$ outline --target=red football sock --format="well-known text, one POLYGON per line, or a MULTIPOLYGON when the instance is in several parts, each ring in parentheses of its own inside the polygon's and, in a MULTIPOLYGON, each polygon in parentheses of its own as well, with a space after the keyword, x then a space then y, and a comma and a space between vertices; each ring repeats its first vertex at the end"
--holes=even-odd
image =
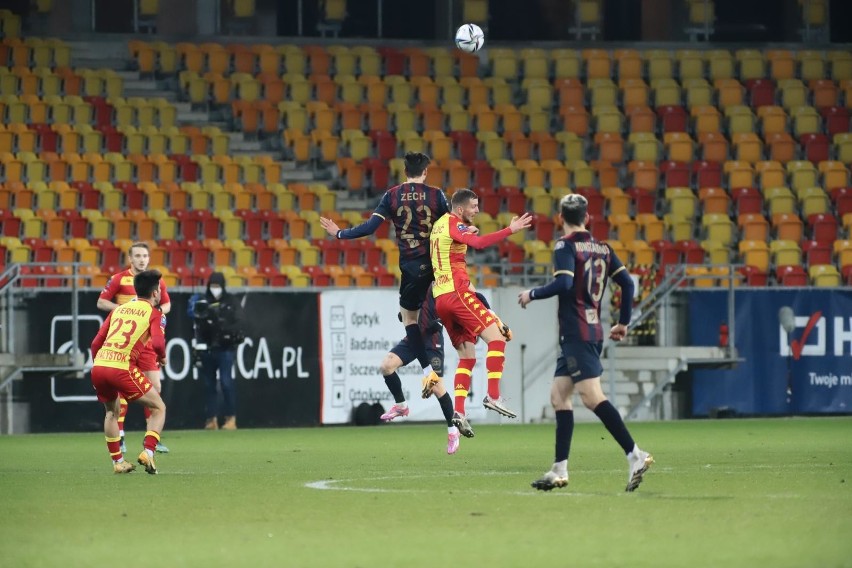
POLYGON ((472 370, 475 364, 475 359, 460 359, 456 372, 454 382, 455 387, 454 390, 455 400, 454 410, 461 414, 465 414, 465 402, 469 392, 471 383, 471 378, 472 370))
POLYGON ((498 399, 500 396, 500 388, 499 384, 501 379, 505 360, 505 341, 492 341, 488 343, 488 349, 486 361, 488 394, 492 399, 498 399))
POLYGON ((146 450, 150 450, 153 452, 155 451, 157 444, 160 440, 160 433, 152 430, 148 430, 143 441, 143 445, 146 450))
POLYGON ((105 436, 106 441, 108 450, 113 461, 120 461, 118 460, 124 457, 120 449, 120 437, 112 438, 105 436))
POLYGON ((146 421, 150 418, 152 411, 149 407, 145 406, 147 407, 143 407, 144 414, 146 421))

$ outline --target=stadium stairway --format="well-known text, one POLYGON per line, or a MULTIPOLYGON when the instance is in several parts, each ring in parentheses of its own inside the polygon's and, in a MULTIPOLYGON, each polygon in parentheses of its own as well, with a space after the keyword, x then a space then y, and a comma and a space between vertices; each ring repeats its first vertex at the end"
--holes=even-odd
POLYGON ((23 378, 24 373, 50 373, 77 378, 82 378, 82 372, 78 373, 78 369, 82 369, 83 361, 69 353, 18 353, 0 352, 0 434, 26 433, 29 419, 29 404, 16 402, 12 394, 12 382, 23 378))
MULTIPOLYGON (((232 130, 229 118, 216 111, 193 109, 191 103, 178 100, 179 87, 175 77, 162 79, 142 77, 138 71, 133 69, 133 61, 128 52, 128 38, 123 37, 115 40, 97 41, 71 41, 67 42, 71 48, 73 66, 81 68, 114 70, 123 80, 123 97, 163 98, 175 106, 177 112, 176 121, 179 126, 218 126, 229 138, 228 154, 233 157, 240 156, 270 156, 281 164, 282 172, 281 183, 296 182, 309 183, 325 179, 327 172, 298 168, 295 162, 282 159, 281 151, 266 149, 260 141, 247 139, 243 133, 232 130)), ((351 206, 361 208, 364 204, 360 200, 351 206)), ((345 201, 337 204, 346 207, 345 201)))

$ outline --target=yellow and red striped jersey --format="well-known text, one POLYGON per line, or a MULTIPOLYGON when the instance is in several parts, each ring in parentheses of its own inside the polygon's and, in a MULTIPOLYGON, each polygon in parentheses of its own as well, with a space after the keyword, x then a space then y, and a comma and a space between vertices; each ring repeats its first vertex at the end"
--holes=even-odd
POLYGON ((471 231, 470 226, 453 213, 447 213, 435 222, 430 237, 430 256, 435 278, 435 283, 433 289, 433 295, 437 297, 455 290, 466 290, 471 286, 466 266, 466 253, 468 245, 478 249, 484 248, 500 241, 512 234, 509 227, 485 236, 480 236, 471 231))
MULTIPOLYGON (((129 268, 111 276, 106 285, 98 297, 109 301, 113 301, 117 304, 122 305, 136 298, 136 293, 133 283, 134 275, 131 268, 129 268)), ((165 304, 170 303, 170 300, 164 279, 160 279, 160 291, 161 295, 160 304, 165 304)))
POLYGON ((111 312, 102 325, 91 346, 95 366, 123 369, 129 369, 130 363, 136 360, 150 339, 152 348, 159 358, 165 358, 165 338, 162 330, 165 316, 144 299, 123 304, 111 312))

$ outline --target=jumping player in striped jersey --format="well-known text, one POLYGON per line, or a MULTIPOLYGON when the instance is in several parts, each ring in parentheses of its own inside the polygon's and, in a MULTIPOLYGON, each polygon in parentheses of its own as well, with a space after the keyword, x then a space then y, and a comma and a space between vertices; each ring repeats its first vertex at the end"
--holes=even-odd
MULTIPOLYGON (((489 235, 479 236, 472 230, 474 217, 479 211, 477 194, 469 189, 459 189, 453 194, 451 202, 452 211, 436 221, 430 238, 431 246, 430 256, 435 276, 434 294, 438 313, 459 356, 459 363, 455 377, 455 409, 463 419, 465 415, 464 405, 470 388, 472 370, 475 364, 474 343, 479 336, 487 343, 488 350, 486 360, 488 392, 483 401, 484 406, 512 419, 517 415, 507 408, 504 400, 500 395, 500 382, 504 366, 505 338, 499 318, 478 299, 469 279, 465 255, 468 245, 478 249, 493 245, 530 226, 533 220, 529 213, 513 218, 508 227, 489 235)), ((422 393, 427 397, 426 384, 422 393)))
POLYGON ((600 382, 602 371, 600 357, 604 335, 600 314, 602 299, 610 278, 622 289, 619 322, 610 328, 609 337, 617 342, 626 336, 631 315, 634 284, 626 269, 608 244, 596 241, 585 228, 589 221, 587 199, 578 193, 564 196, 560 204, 564 235, 554 246, 554 280, 546 285, 522 292, 519 296, 519 304, 524 308, 532 301, 558 296, 559 351, 551 394, 556 420, 555 460, 552 468, 532 484, 534 488, 545 491, 568 485, 567 464, 574 424, 572 396, 576 389, 585 406, 595 413, 626 454, 629 470, 626 491, 634 491, 643 480, 643 475, 654 462, 653 457, 635 444, 618 411, 603 394, 600 382))
POLYGON ((321 225, 330 235, 338 239, 353 239, 372 235, 387 219, 393 223, 399 250, 399 267, 401 272, 400 297, 400 308, 408 342, 423 370, 425 382, 437 382, 439 378, 431 367, 418 324, 419 311, 433 278, 432 268, 429 259, 429 237, 434 222, 450 210, 443 190, 425 184, 430 158, 424 154, 408 152, 405 156, 406 182, 388 189, 370 218, 358 226, 341 230, 333 220, 321 217, 321 225))
MULTIPOLYGON (((416 359, 408 343, 407 338, 403 338, 385 357, 381 364, 381 372, 387 386, 395 401, 390 410, 381 416, 381 421, 390 422, 396 418, 408 416, 410 412, 402 388, 400 379, 396 371, 416 359)), ((434 296, 431 287, 422 305, 418 324, 421 330, 433 370, 442 378, 444 369, 443 324, 437 313, 434 296)), ((470 438, 474 437, 474 432, 465 416, 454 410, 453 402, 442 381, 431 385, 430 393, 435 395, 446 421, 448 428, 448 437, 447 454, 454 454, 458 449, 461 435, 470 438)), ((475 295, 485 307, 490 310, 489 301, 478 291, 475 295)), ((503 325, 501 331, 507 338, 511 339, 511 332, 507 326, 503 325)))

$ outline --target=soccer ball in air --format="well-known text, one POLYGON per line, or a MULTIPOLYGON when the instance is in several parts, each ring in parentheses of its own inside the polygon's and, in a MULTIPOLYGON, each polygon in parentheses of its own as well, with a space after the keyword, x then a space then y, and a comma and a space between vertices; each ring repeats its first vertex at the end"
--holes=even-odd
POLYGON ((484 41, 484 33, 480 27, 475 24, 468 23, 459 27, 455 36, 455 45, 461 50, 470 53, 475 52, 482 48, 484 41))

